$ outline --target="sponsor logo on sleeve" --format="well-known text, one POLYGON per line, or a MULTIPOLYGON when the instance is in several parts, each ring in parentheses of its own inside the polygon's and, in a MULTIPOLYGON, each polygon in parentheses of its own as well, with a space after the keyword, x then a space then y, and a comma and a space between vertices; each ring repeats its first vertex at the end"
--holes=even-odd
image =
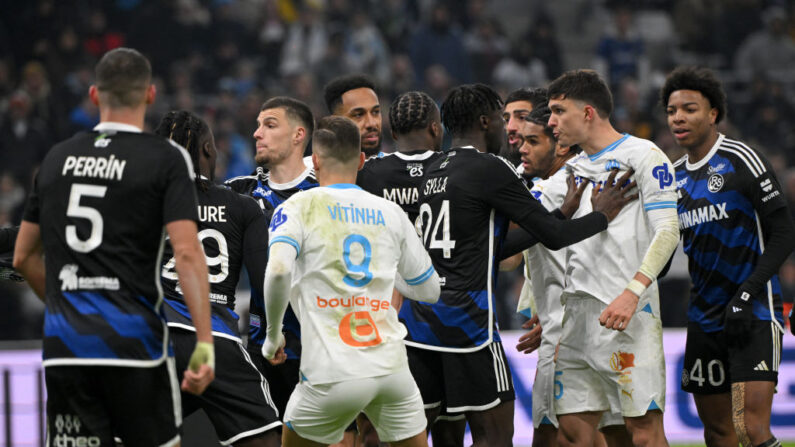
POLYGON ((269 229, 273 232, 274 231, 288 220, 288 216, 284 214, 282 209, 280 207, 272 217, 269 229))
POLYGON ((652 169, 652 173, 653 177, 659 181, 659 186, 661 190, 673 183, 674 179, 673 175, 669 172, 667 163, 663 163, 662 165, 657 166, 652 169))

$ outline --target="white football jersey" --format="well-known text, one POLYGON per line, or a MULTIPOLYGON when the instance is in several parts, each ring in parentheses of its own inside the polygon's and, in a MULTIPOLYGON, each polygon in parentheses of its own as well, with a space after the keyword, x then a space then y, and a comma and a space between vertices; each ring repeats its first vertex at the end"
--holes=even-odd
POLYGON ((411 285, 419 284, 431 277, 434 271, 431 261, 414 228, 401 208, 394 203, 366 192, 354 185, 339 184, 303 191, 296 194, 277 208, 271 220, 270 243, 283 242, 293 245, 298 252, 289 301, 301 324, 301 373, 313 384, 318 384, 385 375, 407 367, 407 358, 403 342, 406 332, 390 302, 397 272, 411 285))
MULTIPOLYGON (((627 204, 603 232, 571 246, 566 249, 566 284, 564 296, 587 294, 607 304, 611 303, 625 288, 638 270, 654 236, 654 232, 647 216, 648 211, 666 208, 676 208, 677 199, 674 172, 672 164, 665 154, 650 141, 625 134, 622 138, 595 154, 581 153, 567 163, 568 169, 572 170, 578 183, 584 179, 604 184, 613 168, 619 169, 616 180, 631 167, 636 171, 631 179, 637 181, 640 198, 627 204)), ((574 217, 579 217, 592 212, 591 197, 593 183, 586 188, 574 217)), ((651 285, 640 298, 638 311, 652 300, 655 304, 659 301, 657 282, 653 281, 651 285)))
MULTIPOLYGON (((552 251, 539 243, 524 251, 526 278, 531 281, 531 289, 535 299, 536 309, 543 332, 542 337, 555 345, 560 338, 563 313, 563 308, 561 300, 565 282, 565 250, 552 251)), ((563 202, 568 189, 566 181, 568 174, 565 168, 561 169, 549 178, 535 181, 530 193, 549 211, 559 208, 563 202)))

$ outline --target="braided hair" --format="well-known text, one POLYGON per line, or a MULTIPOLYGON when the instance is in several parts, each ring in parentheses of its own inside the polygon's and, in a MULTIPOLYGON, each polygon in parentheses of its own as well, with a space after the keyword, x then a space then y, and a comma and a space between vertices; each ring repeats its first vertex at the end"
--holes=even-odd
POLYGON ((434 116, 434 111, 437 107, 434 101, 428 94, 418 91, 411 91, 399 95, 392 103, 389 110, 389 115, 390 125, 393 132, 398 135, 404 135, 412 131, 427 128, 434 116))
POLYGON ((170 139, 185 148, 192 160, 196 183, 202 191, 207 191, 209 185, 209 181, 202 179, 201 176, 199 162, 200 147, 209 135, 210 130, 208 125, 200 118, 191 112, 182 110, 178 111, 170 111, 163 117, 155 130, 155 134, 170 139))
POLYGON ((503 109, 503 103, 498 93, 488 86, 480 83, 462 85, 452 89, 442 104, 441 111, 442 122, 447 131, 454 136, 460 135, 477 125, 480 116, 487 115, 494 111, 503 109))

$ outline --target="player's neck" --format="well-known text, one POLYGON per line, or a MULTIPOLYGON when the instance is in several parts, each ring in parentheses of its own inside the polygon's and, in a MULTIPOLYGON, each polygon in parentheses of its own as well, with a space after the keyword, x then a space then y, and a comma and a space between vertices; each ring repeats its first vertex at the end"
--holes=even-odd
POLYGON ((273 183, 282 184, 289 183, 297 178, 306 170, 306 166, 303 161, 303 157, 297 156, 292 156, 282 163, 272 166, 268 166, 270 179, 273 183))
POLYGON ((475 133, 471 132, 466 134, 452 137, 451 142, 451 147, 454 148, 460 147, 471 146, 480 152, 486 152, 486 143, 485 138, 481 132, 475 133))
POLYGON ((688 162, 692 164, 697 163, 707 156, 719 138, 719 134, 716 129, 699 145, 692 147, 685 148, 688 155, 688 162))
POLYGON ((320 170, 317 174, 318 182, 320 186, 327 186, 337 184, 355 184, 356 182, 357 172, 352 173, 354 174, 340 172, 320 170))
POLYGON ((406 135, 401 135, 399 139, 395 141, 396 151, 401 153, 414 152, 421 150, 431 150, 433 143, 428 141, 428 139, 424 136, 405 134, 406 135))
POLYGON ((547 179, 553 175, 557 172, 564 166, 567 161, 574 157, 573 153, 572 155, 568 155, 563 157, 556 157, 551 167, 546 173, 543 178, 547 179))
POLYGON ((144 128, 145 106, 135 108, 100 108, 100 123, 113 122, 131 125, 142 129, 144 128))
POLYGON ((579 144, 585 153, 589 155, 593 155, 599 152, 613 143, 619 140, 623 135, 614 129, 608 122, 603 125, 598 125, 592 128, 591 132, 586 141, 579 144))

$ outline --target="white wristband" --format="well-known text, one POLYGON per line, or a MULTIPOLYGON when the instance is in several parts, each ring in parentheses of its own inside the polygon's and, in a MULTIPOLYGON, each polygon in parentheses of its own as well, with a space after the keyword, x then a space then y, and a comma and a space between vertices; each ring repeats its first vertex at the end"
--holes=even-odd
POLYGON ((632 279, 625 288, 640 297, 646 289, 648 287, 644 285, 636 279, 632 279))

